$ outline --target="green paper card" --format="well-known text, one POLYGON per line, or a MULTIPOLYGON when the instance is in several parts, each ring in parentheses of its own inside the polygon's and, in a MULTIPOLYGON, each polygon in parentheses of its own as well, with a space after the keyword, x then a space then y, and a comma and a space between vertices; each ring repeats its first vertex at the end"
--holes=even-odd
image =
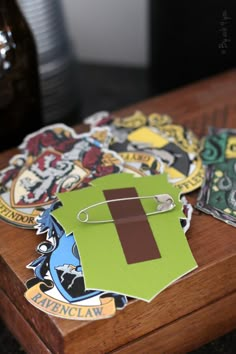
POLYGON ((124 294, 128 296, 150 301, 160 292, 173 282, 179 278, 197 267, 180 223, 180 218, 184 217, 182 210, 182 204, 179 199, 179 189, 168 183, 166 175, 161 175, 141 177, 135 177, 126 173, 110 175, 94 180, 91 187, 67 193, 57 194, 63 206, 52 213, 68 234, 73 232, 80 254, 84 275, 86 289, 96 289, 124 294), (155 211, 157 204, 154 198, 139 199, 139 197, 159 195, 160 194, 169 194, 175 202, 175 208, 163 213, 147 216, 146 215, 155 211), (87 209, 90 221, 99 221, 114 220, 114 222, 100 223, 82 223, 77 218, 77 214, 83 209, 101 202, 106 202, 87 209), (110 203, 106 201, 113 199, 131 198, 135 200, 126 200, 110 203))

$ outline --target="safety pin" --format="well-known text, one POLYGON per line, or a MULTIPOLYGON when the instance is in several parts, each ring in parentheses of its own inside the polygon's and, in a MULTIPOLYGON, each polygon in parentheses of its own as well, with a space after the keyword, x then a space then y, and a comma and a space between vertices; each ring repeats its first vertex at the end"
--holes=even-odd
POLYGON ((161 203, 157 205, 156 211, 145 214, 147 216, 149 216, 157 214, 166 212, 172 210, 175 206, 175 204, 173 198, 168 194, 159 194, 161 195, 143 196, 133 197, 114 199, 108 200, 91 205, 79 211, 78 215, 77 213, 77 218, 80 222, 85 223, 107 223, 114 222, 114 220, 113 219, 105 220, 89 221, 89 216, 87 210, 104 204, 116 202, 121 202, 130 200, 141 199, 147 199, 154 198, 157 202, 161 203), (83 215, 86 217, 81 218, 81 215, 83 215))

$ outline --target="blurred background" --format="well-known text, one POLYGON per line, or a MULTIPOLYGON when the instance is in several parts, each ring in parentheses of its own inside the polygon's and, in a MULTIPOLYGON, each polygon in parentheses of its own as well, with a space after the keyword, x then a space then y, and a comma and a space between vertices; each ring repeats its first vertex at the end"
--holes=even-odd
MULTIPOLYGON (((37 48, 43 111, 44 125, 59 122, 74 124, 81 122, 83 118, 99 110, 113 111, 151 96, 161 94, 195 81, 235 67, 236 61, 236 0, 207 0, 195 2, 184 0, 175 1, 161 0, 18 0, 19 5, 33 32, 37 48)), ((234 353, 236 345, 236 333, 231 333, 193 352, 197 353, 234 353)), ((21 353, 22 349, 3 325, 0 340, 1 353, 21 353)))
POLYGON ((176 2, 169 0, 101 0, 97 1, 89 0, 18 0, 23 12, 31 26, 36 40, 40 62, 40 71, 45 123, 60 121, 74 123, 98 110, 115 110, 153 95, 160 94, 200 79, 234 67, 236 62, 236 42, 232 36, 236 31, 236 2, 232 0, 202 0, 193 6, 190 1, 184 0, 176 2))

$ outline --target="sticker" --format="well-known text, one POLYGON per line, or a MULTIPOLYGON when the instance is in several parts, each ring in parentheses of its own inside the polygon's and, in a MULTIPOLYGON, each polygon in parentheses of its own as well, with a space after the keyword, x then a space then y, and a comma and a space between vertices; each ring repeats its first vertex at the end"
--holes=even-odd
POLYGON ((125 151, 129 151, 129 146, 133 152, 134 149, 127 140, 128 134, 135 130, 144 126, 159 127, 159 128, 171 123, 171 119, 168 115, 164 114, 153 113, 149 115, 145 115, 142 111, 137 111, 130 116, 124 117, 122 118, 118 117, 114 117, 110 115, 106 112, 101 112, 101 120, 97 119, 98 116, 95 115, 94 119, 90 118, 85 121, 90 123, 92 128, 95 126, 100 127, 105 126, 109 127, 112 137, 110 144, 110 148, 115 151, 120 152, 125 151), (107 113, 107 115, 104 114, 107 113))
POLYGON ((236 130, 224 129, 211 129, 209 136, 205 138, 204 144, 204 148, 202 152, 203 163, 206 165, 205 178, 204 183, 199 194, 196 206, 196 208, 213 216, 231 225, 236 227, 236 130))
POLYGON ((204 172, 201 159, 199 155, 200 149, 200 145, 198 139, 191 130, 187 129, 180 125, 173 124, 171 118, 165 114, 154 113, 147 115, 140 111, 136 111, 134 114, 124 118, 107 116, 96 123, 100 126, 104 124, 108 126, 111 132, 112 138, 111 137, 109 148, 121 154, 134 152, 138 153, 146 153, 155 158, 162 164, 164 170, 168 175, 169 181, 181 189, 182 193, 188 193, 200 187, 203 181, 204 176, 204 172))
MULTIPOLYGON (((174 281, 197 267, 179 220, 185 217, 182 210, 183 205, 179 199, 180 191, 168 182, 165 174, 135 178, 130 174, 120 173, 94 180, 91 187, 57 195, 63 206, 54 211, 53 215, 63 227, 67 235, 73 233, 78 246, 83 267, 86 289, 94 289, 113 292, 149 301, 174 281), (80 222, 77 218, 78 213, 89 206, 106 201, 104 191, 125 189, 134 188, 138 196, 151 196, 165 193, 171 196, 175 203, 175 208, 157 215, 148 216, 148 222, 161 258, 154 257, 150 260, 128 263, 114 222, 88 223, 80 222)), ((131 241, 134 254, 139 253, 137 242, 133 242, 136 232, 137 215, 129 216, 129 210, 123 204, 120 208, 124 214, 118 223, 125 225, 126 239, 131 241)), ((88 213, 92 220, 112 220, 111 212, 106 202, 92 208, 88 213)), ((142 220, 146 218, 146 214, 155 210, 157 206, 154 198, 141 200, 145 215, 138 215, 142 220)))
POLYGON ((159 129, 167 125, 172 123, 172 120, 170 116, 166 114, 153 113, 148 116, 148 126, 153 127, 159 128, 159 129))
POLYGON ((185 218, 181 218, 180 221, 182 227, 185 233, 189 230, 191 222, 193 212, 193 208, 191 204, 190 203, 189 204, 187 200, 183 195, 181 198, 181 201, 183 205, 183 212, 185 216, 185 218))
POLYGON ((112 119, 112 118, 109 112, 105 111, 100 111, 95 113, 90 116, 86 117, 83 121, 85 125, 86 124, 90 126, 92 128, 99 126, 102 126, 108 124, 112 119))
POLYGON ((192 133, 187 134, 182 126, 177 126, 171 125, 168 129, 166 125, 161 131, 152 128, 146 127, 141 128, 134 131, 128 135, 128 141, 138 150, 142 150, 162 160, 164 164, 164 170, 168 175, 169 182, 174 184, 181 189, 182 193, 190 192, 197 188, 202 184, 204 173, 201 159, 199 156, 198 151, 199 147, 195 138, 192 133), (169 135, 171 131, 173 134, 169 135))
POLYGON ((148 121, 148 119, 146 115, 140 111, 136 111, 133 115, 127 117, 121 118, 115 117, 114 120, 114 126, 118 128, 122 128, 131 129, 131 130, 136 129, 142 127, 146 125, 148 121))
POLYGON ((145 115, 144 113, 140 111, 136 111, 133 115, 126 117, 123 118, 115 117, 113 122, 114 126, 121 128, 124 128, 134 130, 145 126, 160 127, 171 123, 171 119, 168 115, 164 114, 153 113, 149 115, 145 115))
POLYGON ((141 172, 141 174, 146 175, 154 175, 159 174, 164 172, 164 165, 161 160, 145 152, 137 151, 133 151, 135 152, 123 152, 119 153, 119 154, 125 162, 125 166, 128 167, 132 168, 141 172))
POLYGON ((52 150, 48 150, 43 152, 40 156, 36 158, 32 164, 22 169, 12 184, 10 194, 12 208, 34 208, 48 204, 55 200, 55 193, 60 192, 64 192, 75 188, 88 173, 79 162, 70 161, 64 159, 62 154, 52 150))
POLYGON ((37 234, 47 233, 46 240, 38 245, 37 250, 40 256, 26 267, 34 270, 35 278, 31 279, 27 282, 27 289, 25 296, 28 301, 37 308, 51 315, 67 319, 80 320, 95 320, 108 318, 115 315, 117 309, 121 309, 125 307, 127 300, 125 296, 97 291, 85 289, 83 271, 77 246, 75 242, 73 234, 67 236, 60 225, 50 213, 57 205, 53 205, 37 218, 37 234))
MULTIPOLYGON (((50 148, 62 153, 68 150, 72 146, 73 146, 76 140, 76 135, 75 131, 71 128, 63 124, 53 124, 55 125, 50 125, 43 128, 33 133, 26 136, 23 141, 19 148, 23 154, 32 159, 40 155, 45 149, 50 148)), ((31 163, 31 161, 28 162, 31 163)))
POLYGON ((170 124, 159 127, 159 130, 163 135, 165 137, 171 142, 171 141, 175 143, 179 146, 184 150, 189 152, 190 153, 198 153, 200 149, 200 144, 197 138, 193 132, 180 125, 173 124, 170 124))
POLYGON ((48 208, 51 203, 55 201, 55 193, 68 191, 74 189, 79 188, 95 178, 103 176, 112 173, 117 173, 123 170, 123 160, 117 153, 106 148, 109 144, 110 138, 110 131, 106 128, 95 128, 91 132, 83 134, 76 134, 74 130, 62 124, 56 124, 51 126, 45 127, 34 133, 27 136, 19 147, 22 153, 15 156, 11 159, 8 166, 0 172, 0 218, 9 223, 16 226, 26 228, 33 228, 35 224, 35 217, 44 209, 48 208))
POLYGON ((108 128, 94 128, 91 132, 79 135, 77 141, 69 151, 63 154, 63 156, 66 160, 73 161, 77 160, 81 161, 83 167, 90 171, 89 175, 83 180, 83 185, 88 184, 92 180, 99 177, 114 173, 118 173, 122 171, 124 162, 120 156, 115 152, 104 147, 108 145, 107 141, 110 135, 108 128))

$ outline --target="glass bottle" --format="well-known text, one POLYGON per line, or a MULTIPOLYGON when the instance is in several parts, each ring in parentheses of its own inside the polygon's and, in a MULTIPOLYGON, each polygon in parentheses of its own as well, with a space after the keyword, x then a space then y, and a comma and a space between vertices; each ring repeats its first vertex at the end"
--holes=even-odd
POLYGON ((34 39, 28 25, 21 12, 15 0, 0 0, 0 151, 19 144, 25 135, 36 130, 42 126, 42 120, 40 98, 40 88, 38 72, 37 55, 34 39))

